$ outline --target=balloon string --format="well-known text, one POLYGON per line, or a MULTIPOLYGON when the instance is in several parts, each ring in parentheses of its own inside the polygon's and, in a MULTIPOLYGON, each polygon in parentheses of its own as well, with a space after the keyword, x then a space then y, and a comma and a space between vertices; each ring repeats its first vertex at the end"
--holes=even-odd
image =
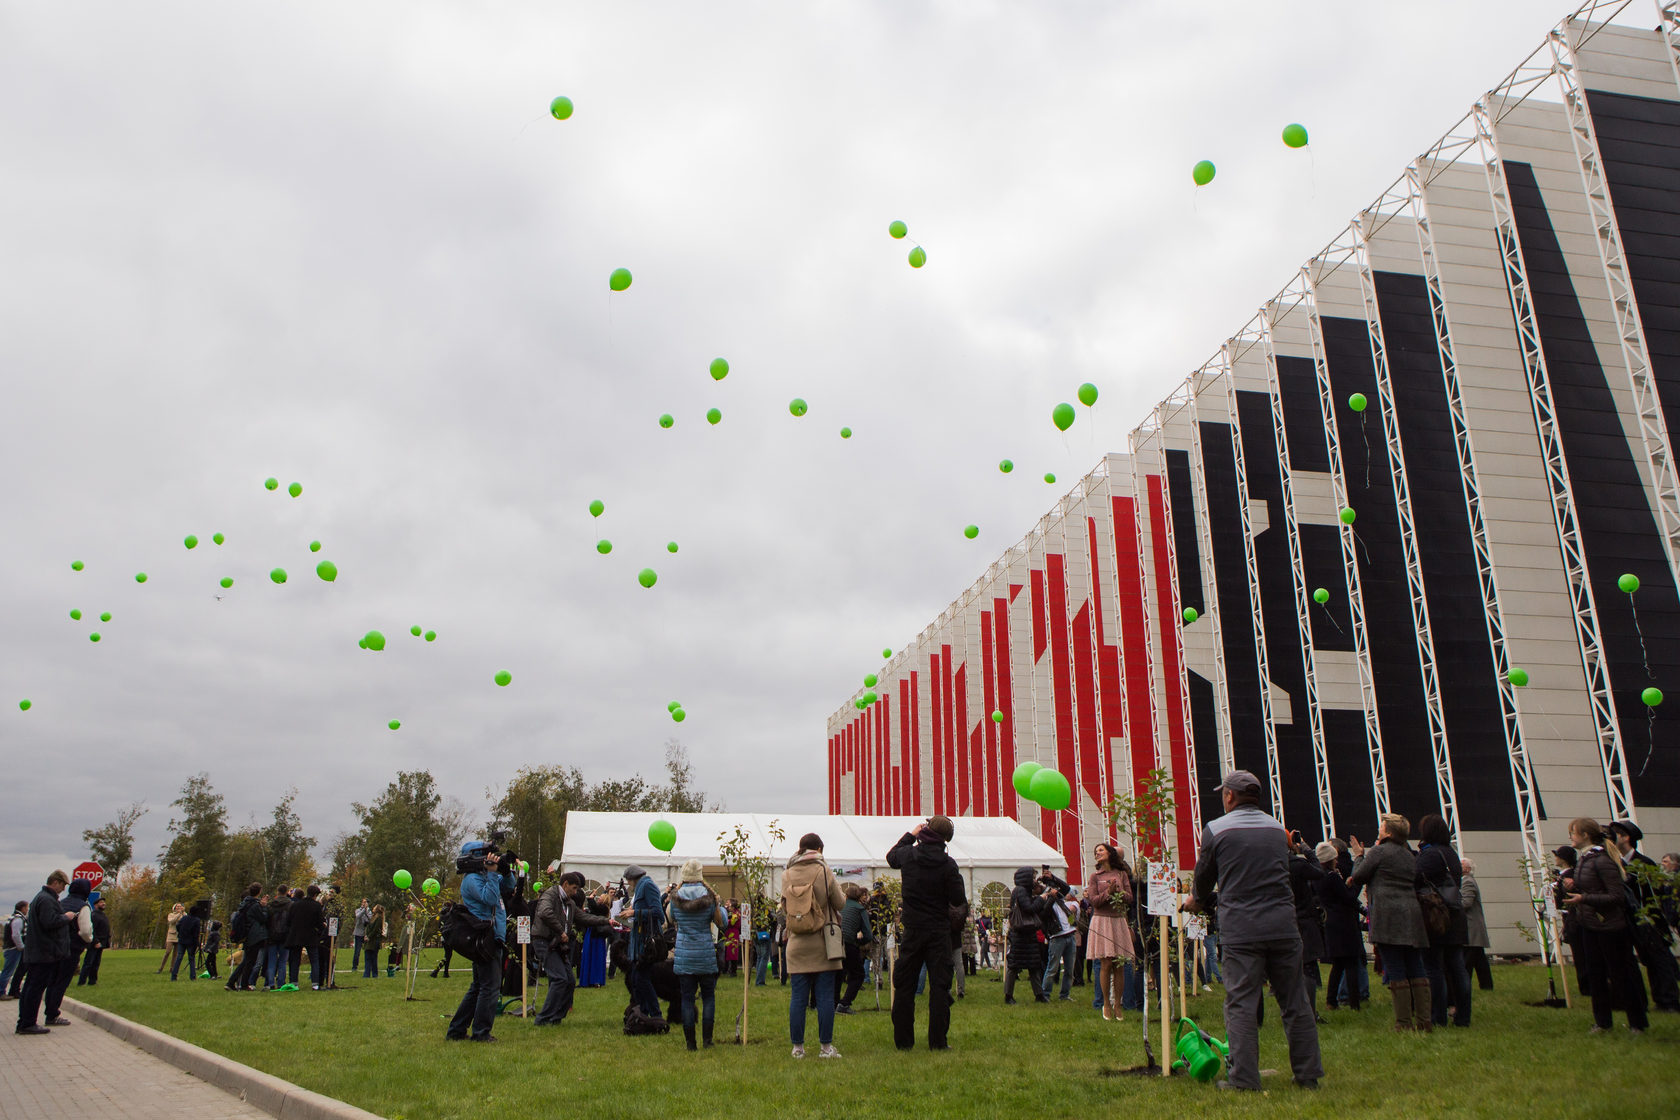
POLYGON ((1654 722, 1656 711, 1655 707, 1647 706, 1647 755, 1636 777, 1643 777, 1654 754, 1655 741, 1654 722))
POLYGON ((1643 636, 1642 629, 1639 622, 1636 603, 1631 592, 1629 598, 1632 615, 1641 648, 1645 671, 1649 680, 1656 680, 1652 672, 1649 665, 1648 654, 1643 636))
POLYGON ((1368 567, 1372 565, 1370 554, 1357 530, 1353 530, 1353 535, 1362 552, 1364 552, 1366 563, 1368 567))
POLYGON ((1365 488, 1368 492, 1370 488, 1370 468, 1372 456, 1368 436, 1368 415, 1362 410, 1361 415, 1362 439, 1365 450, 1365 488))

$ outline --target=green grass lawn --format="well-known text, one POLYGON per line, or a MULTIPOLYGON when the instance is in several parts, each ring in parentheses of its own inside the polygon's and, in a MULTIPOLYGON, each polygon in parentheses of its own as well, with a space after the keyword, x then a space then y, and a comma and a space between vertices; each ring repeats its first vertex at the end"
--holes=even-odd
MULTIPOLYGON (((1527 1006, 1546 994, 1543 968, 1497 966, 1495 992, 1476 992, 1473 1029, 1421 1036, 1393 1034, 1387 996, 1361 1013, 1335 1012, 1321 1034, 1327 1078, 1316 1095, 1293 1088, 1275 1004, 1261 1036, 1267 1094, 1226 1094, 1186 1079, 1123 1075, 1143 1061, 1138 1015, 1108 1024, 1090 1006, 1091 988, 1074 988, 1075 1002, 1004 1007, 995 974, 981 974, 954 1008, 950 1053, 895 1052, 886 1011, 836 1018, 841 1061, 815 1060, 815 1015, 807 1028, 811 1058, 793 1061, 787 1040, 787 989, 777 985, 753 989, 753 1044, 686 1053, 680 1033, 631 1039, 620 1032, 623 984, 579 992, 573 1014, 563 1026, 539 1029, 517 1018, 499 1019, 493 1047, 444 1041, 445 1020, 466 988, 465 973, 434 981, 422 973, 414 1002, 405 1002, 401 979, 366 980, 341 972, 335 993, 227 993, 218 981, 175 982, 154 973, 157 951, 107 952, 99 987, 70 989, 75 996, 310 1088, 398 1120, 583 1115, 662 1120, 686 1116, 807 1117, 1080 1116, 1277 1115, 1316 1117, 1567 1116, 1680 1117, 1680 1016, 1656 1015, 1646 1037, 1586 1035, 1592 1020, 1580 1001, 1572 1012, 1527 1006)), ((719 1039, 732 1038, 741 982, 726 980, 719 987, 719 1039)), ((1191 1017, 1223 1036, 1220 993, 1191 997, 1191 1017)), ((874 1008, 868 988, 857 1005, 874 1008)))

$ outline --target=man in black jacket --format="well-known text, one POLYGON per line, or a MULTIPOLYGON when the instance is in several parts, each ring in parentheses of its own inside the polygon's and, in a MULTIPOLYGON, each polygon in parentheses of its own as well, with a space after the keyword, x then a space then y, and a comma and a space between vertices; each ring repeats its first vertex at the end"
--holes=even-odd
POLYGON ((312 883, 301 898, 295 898, 289 909, 287 940, 289 959, 288 983, 295 989, 298 981, 302 952, 306 947, 310 952, 310 973, 313 990, 320 990, 325 972, 324 962, 320 957, 320 948, 323 932, 323 910, 318 900, 320 888, 312 883))
POLYGON ((952 996, 952 926, 955 908, 966 918, 967 901, 961 876, 954 860, 945 851, 953 835, 953 823, 945 816, 935 815, 911 833, 907 831, 887 855, 888 865, 901 871, 904 934, 893 978, 895 991, 892 1012, 895 1045, 901 1050, 913 1049, 916 988, 922 968, 927 967, 929 1001, 928 1048, 946 1050, 952 996))
POLYGON ((72 922, 64 913, 58 897, 68 884, 68 876, 61 870, 54 870, 29 906, 25 922, 23 962, 28 968, 21 994, 16 1034, 33 1035, 50 1033, 49 1029, 37 1023, 43 999, 61 961, 69 959, 71 951, 72 922))
POLYGON ((1640 827, 1629 821, 1616 821, 1609 824, 1606 830, 1621 853, 1627 874, 1627 887, 1640 905, 1633 915, 1632 936, 1637 956, 1648 972, 1652 1002, 1659 1011, 1680 1012, 1680 976, 1670 944, 1671 934, 1657 886, 1662 880, 1661 867, 1636 848, 1643 837, 1640 827))
POLYGON ((282 884, 277 890, 268 907, 267 989, 271 991, 277 990, 288 983, 288 952, 289 916, 292 900, 290 887, 282 884))

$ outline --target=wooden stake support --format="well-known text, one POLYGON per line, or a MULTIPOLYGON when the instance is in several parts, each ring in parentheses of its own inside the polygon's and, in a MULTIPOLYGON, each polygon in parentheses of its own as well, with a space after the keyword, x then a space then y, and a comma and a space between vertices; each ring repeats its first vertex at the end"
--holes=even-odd
POLYGON ((1161 1027, 1161 1073, 1164 1078, 1170 1076, 1171 1054, 1170 1028, 1169 1023, 1171 1003, 1170 956, 1168 949, 1170 944, 1169 917, 1163 914, 1158 917, 1159 927, 1160 963, 1159 967, 1161 1027))

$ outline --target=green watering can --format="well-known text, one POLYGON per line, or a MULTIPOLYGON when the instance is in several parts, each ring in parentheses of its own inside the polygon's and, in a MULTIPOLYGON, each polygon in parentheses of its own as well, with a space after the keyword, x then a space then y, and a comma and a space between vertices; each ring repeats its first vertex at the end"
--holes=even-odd
POLYGON ((1180 1059, 1173 1062, 1171 1068, 1176 1071, 1182 1069, 1199 1082, 1210 1083, 1216 1079, 1220 1070, 1222 1058, 1228 1058, 1228 1043, 1218 1040, 1199 1028, 1195 1022, 1188 1018, 1181 1018, 1175 1037, 1175 1050, 1180 1059))

